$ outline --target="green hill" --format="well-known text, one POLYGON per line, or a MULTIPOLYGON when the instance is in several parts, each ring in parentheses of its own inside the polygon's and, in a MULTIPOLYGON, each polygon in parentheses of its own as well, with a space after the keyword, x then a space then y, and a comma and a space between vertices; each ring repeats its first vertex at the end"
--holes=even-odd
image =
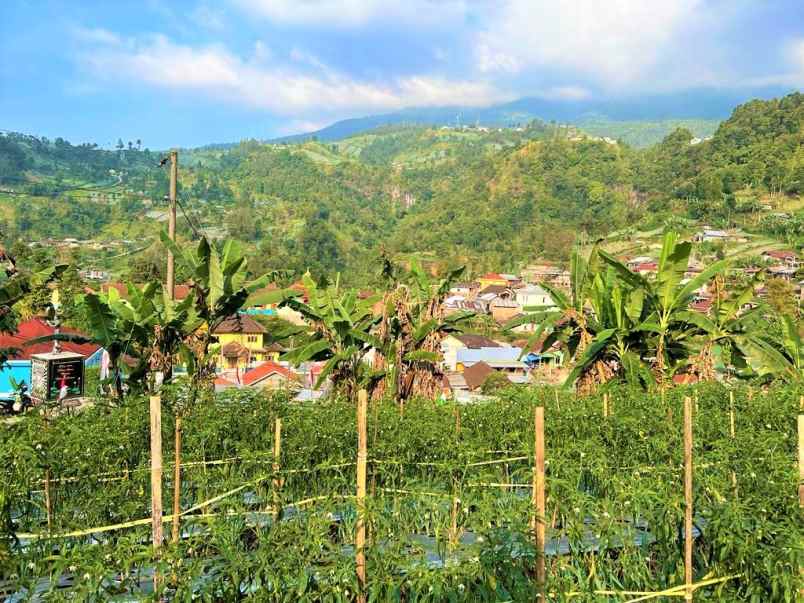
MULTIPOLYGON (((564 259, 579 236, 595 239, 616 232, 652 231, 683 218, 686 229, 739 227, 763 236, 799 245, 804 235, 800 195, 804 184, 804 154, 802 150, 802 93, 742 105, 704 141, 694 140, 705 132, 682 127, 646 149, 604 140, 592 123, 586 130, 535 121, 517 128, 387 126, 336 141, 307 141, 296 144, 247 141, 229 149, 207 148, 180 152, 181 237, 192 238, 195 229, 238 238, 251 247, 250 264, 254 272, 272 268, 328 274, 338 271, 355 284, 371 282, 381 248, 395 254, 426 253, 442 262, 466 262, 473 269, 513 269, 536 258, 564 259)), ((16 188, 17 195, 1 197, 7 240, 73 235, 77 238, 120 237, 129 232, 153 240, 160 227, 160 203, 166 187, 166 170, 156 167, 157 155, 135 150, 111 151, 48 143, 42 151, 35 141, 1 137, 4 186, 16 188), (84 180, 109 187, 110 168, 118 180, 110 186, 120 194, 116 202, 100 206, 88 195, 57 191, 57 182, 84 180), (33 216, 28 201, 48 208, 41 219, 33 216)), ((158 271, 160 254, 155 250, 146 260, 158 271)), ((701 129, 707 124, 683 123, 701 129)))

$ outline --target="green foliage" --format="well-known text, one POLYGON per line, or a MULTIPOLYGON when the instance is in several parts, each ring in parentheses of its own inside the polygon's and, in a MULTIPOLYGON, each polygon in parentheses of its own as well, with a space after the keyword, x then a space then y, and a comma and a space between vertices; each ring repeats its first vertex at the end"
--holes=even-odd
POLYGON ((511 386, 511 383, 505 374, 500 372, 494 371, 488 375, 481 385, 481 393, 485 395, 492 395, 511 386))
MULTIPOLYGON (((471 601, 534 600, 530 489, 516 484, 529 484, 532 477, 533 407, 546 407, 548 543, 560 539, 569 546, 568 554, 547 556, 547 588, 558 599, 598 601, 596 590, 654 591, 683 583, 682 397, 694 395, 699 409, 694 418, 694 518, 702 533, 694 543, 694 579, 739 575, 726 583, 696 591, 696 598, 712 601, 796 601, 802 555, 795 461, 795 421, 802 389, 788 386, 761 391, 734 388, 736 435, 729 435, 729 390, 719 384, 652 394, 619 388, 608 390, 613 415, 601 421, 601 396, 581 398, 539 389, 509 389, 499 399, 475 405, 432 404, 429 400, 410 400, 402 417, 395 405, 379 401, 369 409, 368 588, 372 600, 471 601), (463 535, 456 546, 450 545, 450 507, 455 494, 461 502, 456 525, 463 535), (455 433, 455 412, 461 413, 461 433, 455 433), (483 485, 513 483, 511 489, 483 485)), ((182 542, 164 547, 158 564, 169 599, 352 601, 356 587, 353 554, 356 438, 354 401, 332 399, 308 406, 241 390, 218 396, 214 403, 193 406, 184 417, 182 510, 242 487, 217 502, 184 515, 182 542), (266 510, 272 499, 272 423, 282 417, 281 504, 318 497, 313 505, 288 507, 277 523, 266 510)), ((42 416, 30 413, 15 425, 3 424, 0 441, 6 516, 17 533, 46 533, 41 480, 46 467, 51 472, 54 534, 149 517, 148 402, 134 397, 121 407, 94 406, 77 414, 52 417, 46 429, 42 416)), ((12 541, 2 569, 17 589, 41 588, 50 596, 80 600, 147 597, 153 559, 148 524, 83 537, 12 541)), ((166 459, 172 457, 172 420, 168 415, 162 425, 166 459)), ((171 471, 166 471, 166 496, 172 494, 171 471)))

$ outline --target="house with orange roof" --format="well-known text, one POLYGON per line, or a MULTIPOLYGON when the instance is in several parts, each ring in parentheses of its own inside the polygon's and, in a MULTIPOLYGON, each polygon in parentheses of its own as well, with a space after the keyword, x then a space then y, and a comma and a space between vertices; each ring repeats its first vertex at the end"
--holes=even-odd
POLYGON ((479 277, 477 280, 480 284, 479 289, 482 290, 492 285, 495 285, 504 287, 508 287, 509 283, 507 279, 503 275, 493 272, 489 272, 479 277))

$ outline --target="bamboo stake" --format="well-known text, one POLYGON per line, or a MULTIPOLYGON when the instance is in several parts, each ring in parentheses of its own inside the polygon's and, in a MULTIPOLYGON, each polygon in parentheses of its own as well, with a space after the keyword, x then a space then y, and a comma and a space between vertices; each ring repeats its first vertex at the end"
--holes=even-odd
POLYGON ((453 547, 458 544, 459 535, 457 521, 460 502, 457 493, 457 483, 453 479, 453 491, 450 526, 450 536, 449 538, 450 546, 453 547))
POLYGON ((50 486, 51 482, 50 475, 50 469, 49 467, 45 469, 44 480, 44 491, 46 514, 48 534, 50 534, 52 530, 52 508, 50 486))
POLYGON ((535 407, 534 412, 534 455, 532 499, 534 510, 532 521, 532 529, 535 538, 537 559, 536 570, 536 576, 538 592, 537 599, 543 601, 546 573, 544 551, 545 553, 545 456, 544 433, 544 407, 535 407))
POLYGON ((604 392, 603 396, 602 405, 602 412, 603 418, 607 418, 608 416, 608 394, 604 392))
POLYGON ((273 516, 275 522, 279 514, 279 491, 282 485, 279 477, 281 449, 281 434, 282 422, 280 417, 275 419, 273 455, 274 460, 272 467, 275 476, 272 481, 273 516))
POLYGON ((461 416, 460 409, 456 404, 455 411, 455 429, 456 435, 460 435, 461 431, 461 416))
POLYGON ((684 397, 684 480, 685 514, 684 526, 685 534, 685 589, 684 600, 693 601, 693 541, 692 537, 693 521, 693 467, 692 446, 693 442, 692 421, 692 400, 688 397, 684 397))
MULTIPOLYGON (((729 412, 730 424, 730 437, 733 441, 736 437, 735 409, 734 404, 734 395, 733 391, 729 391, 730 403, 730 408, 729 412)), ((731 480, 734 494, 736 498, 738 493, 737 488, 737 483, 736 472, 732 470, 731 473, 731 480)))
POLYGON ((358 598, 358 603, 366 603, 366 570, 365 547, 366 536, 365 513, 366 483, 367 453, 367 422, 366 418, 367 404, 367 394, 366 390, 360 390, 358 394, 357 423, 358 431, 357 480, 357 495, 356 499, 357 513, 355 544, 356 569, 359 589, 358 598))
POLYGON ((799 499, 799 504, 801 508, 804 508, 804 414, 798 414, 798 453, 799 475, 799 485, 798 489, 799 499))
POLYGON ((729 391, 730 403, 730 409, 729 413, 730 417, 730 436, 733 440, 736 436, 735 421, 735 416, 734 395, 733 391, 729 391))
POLYGON ((175 419, 174 444, 174 485, 173 508, 172 531, 172 542, 177 543, 180 536, 180 506, 181 484, 181 451, 182 419, 181 414, 177 413, 175 419))
POLYGON ((556 406, 556 410, 560 413, 560 405, 558 389, 556 387, 554 390, 556 406))
MULTIPOLYGON (((156 556, 160 550, 163 538, 162 497, 162 445, 161 422, 161 396, 150 396, 150 429, 151 461, 151 515, 153 548, 156 556)), ((158 593, 159 579, 158 572, 155 567, 154 576, 154 591, 158 593)))

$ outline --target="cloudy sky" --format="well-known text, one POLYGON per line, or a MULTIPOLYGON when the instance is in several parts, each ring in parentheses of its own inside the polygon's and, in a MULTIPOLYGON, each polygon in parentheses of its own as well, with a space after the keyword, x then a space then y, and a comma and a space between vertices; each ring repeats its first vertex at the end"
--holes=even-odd
POLYGON ((804 88, 804 2, 800 0, 354 0, 61 0, 3 0, 0 4, 0 128, 103 144, 138 138, 152 148, 269 137, 314 129, 341 118, 388 112, 404 107, 454 105, 482 106, 530 95, 553 99, 617 98, 698 89, 753 91, 771 85, 791 90, 804 88))

